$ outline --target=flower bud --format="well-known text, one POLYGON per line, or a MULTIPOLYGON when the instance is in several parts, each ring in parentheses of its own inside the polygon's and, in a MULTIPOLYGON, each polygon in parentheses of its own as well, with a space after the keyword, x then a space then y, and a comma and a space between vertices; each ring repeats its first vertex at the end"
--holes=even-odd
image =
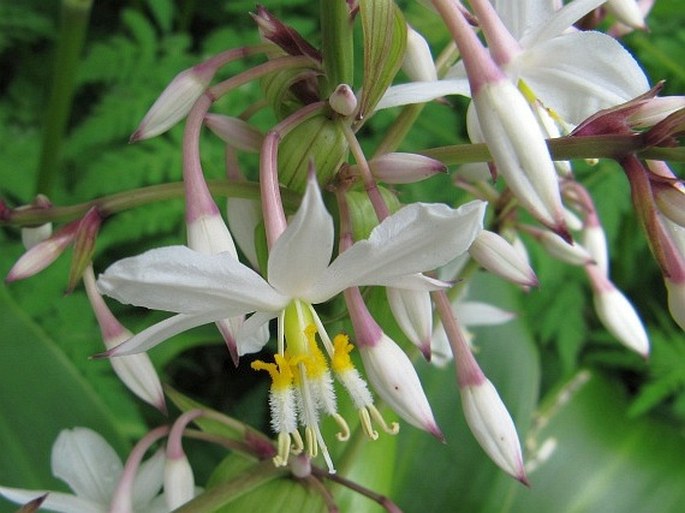
POLYGON ((409 26, 407 26, 407 45, 402 66, 403 70, 412 81, 417 82, 432 82, 438 80, 437 73, 428 43, 419 33, 409 26))
POLYGON ((86 269, 91 263, 94 252, 97 235, 102 222, 102 217, 96 207, 92 207, 84 216, 79 224, 74 241, 74 246, 72 260, 69 273, 67 288, 68 293, 72 291, 78 283, 86 269))
POLYGON ((172 511, 194 498, 195 489, 193 472, 186 455, 183 453, 176 457, 167 457, 164 470, 164 494, 166 503, 169 511, 172 511))
POLYGON ((396 321, 406 336, 422 353, 426 360, 431 360, 432 307, 429 292, 387 287, 386 291, 390 308, 396 321))
POLYGON ((359 344, 359 349, 368 378, 375 390, 386 403, 407 422, 430 433, 440 440, 444 439, 443 435, 436 423, 431 409, 417 374, 411 362, 402 349, 382 332, 380 337, 375 344, 359 344))
POLYGON ((636 0, 608 0, 605 4, 605 8, 614 15, 619 22, 629 27, 642 30, 646 29, 646 26, 643 14, 636 0))
POLYGON ((536 232, 536 236, 542 245, 547 251, 552 256, 563 262, 573 265, 584 265, 594 263, 593 257, 585 248, 574 242, 570 244, 558 235, 546 230, 542 230, 536 232))
POLYGON ((653 180, 652 185, 652 189, 657 207, 664 216, 674 223, 685 228, 685 187, 681 184, 664 184, 653 180))
POLYGON ((257 153, 260 151, 263 140, 263 136, 258 130, 239 118, 210 113, 205 116, 205 124, 210 130, 227 144, 234 148, 245 151, 257 153))
POLYGON ((209 65, 205 63, 201 63, 176 75, 164 90, 149 110, 134 133, 130 136, 130 143, 154 137, 167 131, 188 114, 193 105, 200 97, 208 87, 216 71, 215 65, 209 65))
POLYGON ((445 173, 448 169, 441 161, 417 154, 407 153, 396 152, 384 154, 369 161, 370 168, 373 175, 377 180, 390 184, 402 184, 415 183, 440 173, 445 173))
POLYGON ((488 379, 484 378, 480 383, 464 386, 460 390, 463 411, 468 424, 475 437, 488 456, 503 470, 523 483, 527 485, 527 479, 523 463, 521 448, 515 426, 511 417, 494 386, 488 379))
POLYGON ((357 105, 357 99, 351 88, 346 84, 339 84, 328 99, 330 107, 337 113, 345 117, 350 116, 356 111, 357 105))
POLYGON ((529 287, 538 285, 538 281, 534 272, 525 259, 521 257, 518 251, 501 236, 488 230, 483 230, 478 235, 469 249, 469 253, 482 267, 496 275, 513 283, 529 287))
POLYGON ((24 253, 17 261, 10 270, 5 280, 8 283, 30 277, 45 269, 59 257, 68 245, 72 243, 76 235, 81 220, 77 220, 65 226, 49 238, 37 244, 24 253))
POLYGON ((676 282, 667 278, 664 280, 668 295, 668 306, 672 317, 681 329, 685 331, 685 282, 676 282))
POLYGON ((582 247, 585 248, 597 267, 601 270, 604 275, 608 277, 609 269, 609 261, 606 237, 603 229, 600 224, 586 226, 582 232, 582 247))
POLYGON ((22 227, 21 232, 22 243, 27 250, 46 240, 52 236, 53 228, 52 223, 45 223, 41 225, 29 227, 22 227))

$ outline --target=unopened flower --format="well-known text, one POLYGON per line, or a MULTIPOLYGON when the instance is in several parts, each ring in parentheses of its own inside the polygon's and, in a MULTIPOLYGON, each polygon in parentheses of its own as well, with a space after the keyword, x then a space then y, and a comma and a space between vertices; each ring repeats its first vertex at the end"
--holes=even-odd
POLYGON ((263 135, 258 130, 254 128, 246 122, 238 118, 218 114, 208 113, 205 117, 205 125, 215 134, 227 144, 237 149, 245 151, 259 153, 263 140, 263 135))
POLYGON ((527 480, 524 467, 520 444, 514 423, 511 417, 494 386, 486 377, 480 382, 460 387, 463 411, 469 427, 483 449, 498 466, 525 484, 527 480))
POLYGON ((429 292, 392 288, 387 288, 386 292, 390 308, 396 321, 406 336, 422 353, 426 359, 430 361, 431 351, 432 319, 432 306, 429 292))
POLYGON ((537 238, 550 255, 562 261, 571 265, 585 265, 594 262, 592 255, 582 246, 575 242, 569 243, 556 234, 546 230, 535 230, 534 236, 537 238))
POLYGON ((607 0, 605 4, 606 9, 615 16, 616 20, 630 28, 644 30, 646 27, 644 16, 636 0, 607 0))
POLYGON ((491 231, 483 230, 477 236, 469 249, 469 254, 483 267, 494 274, 516 284, 529 287, 538 285, 537 277, 527 261, 506 239, 491 231))
POLYGON ((48 494, 42 506, 44 509, 61 513, 167 513, 167 509, 162 495, 157 496, 162 484, 162 476, 164 461, 164 452, 158 452, 137 468, 135 483, 124 502, 117 502, 119 485, 125 471, 121 461, 112 447, 97 433, 87 428, 75 428, 62 431, 53 445, 51 459, 53 475, 65 482, 72 488, 73 494, 53 491, 17 489, 0 486, 0 494, 13 502, 24 503, 40 495, 48 494), (120 508, 127 504, 126 510, 120 508))
POLYGON ((357 99, 351 87, 346 84, 339 84, 330 96, 328 100, 330 106, 335 112, 343 116, 351 116, 356 111, 357 105, 357 99))
POLYGON ((409 153, 395 152, 380 155, 369 161, 369 166, 374 177, 380 181, 390 184, 397 184, 414 183, 430 177, 440 173, 445 173, 447 169, 443 163, 437 160, 422 155, 409 153))

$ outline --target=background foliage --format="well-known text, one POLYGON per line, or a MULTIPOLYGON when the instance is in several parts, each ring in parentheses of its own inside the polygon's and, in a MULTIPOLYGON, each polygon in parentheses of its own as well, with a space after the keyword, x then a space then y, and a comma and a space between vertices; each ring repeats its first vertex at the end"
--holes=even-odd
MULTIPOLYGON (((616 165, 604 162, 592 167, 578 162, 578 177, 589 186, 610 239, 613 279, 637 305, 649 330, 654 352, 647 363, 622 348, 600 327, 592 308, 588 286, 579 271, 554 262, 533 248, 534 266, 543 286, 527 295, 488 278, 479 279, 473 295, 484 296, 520 314, 514 327, 481 330, 476 336, 479 362, 501 392, 526 443, 527 459, 539 467, 531 472, 532 489, 525 489, 499 472, 476 445, 463 422, 452 368, 432 369, 419 361, 426 388, 449 443, 445 446, 406 425, 399 436, 352 449, 340 455, 350 476, 394 498, 406 511, 532 512, 537 511, 601 512, 676 511, 685 500, 685 469, 680 460, 685 451, 685 339, 665 311, 665 290, 632 214, 627 183, 616 165), (557 448, 545 459, 545 448, 557 448)), ((50 197, 54 203, 66 205, 150 184, 180 180, 180 128, 144 143, 126 145, 127 139, 158 94, 176 73, 219 51, 259 40, 248 13, 253 1, 131 0, 94 3, 59 167, 60 175, 50 197)), ((83 290, 65 296, 68 253, 36 278, 0 287, 0 481, 3 485, 55 489, 63 486, 50 476, 49 450, 60 429, 81 425, 99 430, 123 456, 134 440, 163 419, 157 412, 132 399, 105 362, 87 359, 103 348, 83 290)), ((59 3, 29 0, 22 2, 0 1, 0 197, 12 206, 28 203, 34 198, 43 124, 59 22, 59 3)), ((200 401, 266 430, 266 382, 250 370, 233 368, 215 330, 206 327, 181 335, 150 353, 165 382, 200 401)), ((118 258, 183 239, 182 202, 172 199, 109 218, 101 232, 95 250, 96 272, 118 258)), ((679 0, 659 0, 649 20, 651 32, 631 34, 625 41, 654 81, 666 78, 668 94, 683 92, 685 80, 681 57, 685 38, 685 14, 679 0)), ((407 140, 404 150, 451 143, 464 138, 463 103, 456 99, 451 105, 429 105, 407 140)), ((268 7, 318 45, 318 21, 311 0, 270 1, 268 7)), ((427 35, 436 49, 447 41, 434 16, 414 2, 404 2, 408 20, 427 35)), ((225 454, 200 443, 187 444, 200 482, 205 483, 225 454)), ((23 251, 17 228, 0 227, 0 270, 6 273, 23 251)), ((452 202, 446 178, 402 189, 400 199, 424 198, 452 202)), ((204 164, 209 178, 222 176, 222 146, 209 136, 202 142, 204 164)), ((260 95, 258 84, 249 84, 216 107, 234 115, 260 95)), ((114 313, 134 332, 160 318, 157 314, 128 310, 112 302, 114 313)), ((366 127, 365 144, 373 149, 391 115, 384 112, 366 127)), ((373 511, 370 501, 340 490, 343 511, 373 511)), ((0 502, 0 512, 15 510, 8 503, 0 502)), ((243 163, 254 172, 255 161, 248 158, 243 163)), ((257 121, 265 126, 273 120, 263 115, 257 121)), ((255 507, 248 497, 242 507, 255 507)))

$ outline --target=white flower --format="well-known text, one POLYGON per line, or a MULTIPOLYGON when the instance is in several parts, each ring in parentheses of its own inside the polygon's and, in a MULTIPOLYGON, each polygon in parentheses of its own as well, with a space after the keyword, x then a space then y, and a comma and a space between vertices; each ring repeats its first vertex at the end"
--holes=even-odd
POLYGON ((367 285, 391 286, 416 290, 430 290, 442 287, 442 283, 418 274, 438 267, 465 251, 481 229, 485 203, 478 201, 471 202, 455 210, 441 204, 411 204, 389 217, 373 230, 368 240, 359 241, 331 262, 334 235, 333 220, 326 210, 316 182, 310 179, 301 207, 271 250, 268 262, 268 281, 227 254, 207 255, 179 246, 156 249, 115 263, 97 281, 102 292, 122 302, 179 313, 140 333, 108 353, 112 356, 145 351, 171 336, 193 327, 231 316, 255 312, 246 322, 238 336, 238 344, 272 319, 280 315, 291 302, 298 299, 309 305, 325 302, 348 287, 367 285))
MULTIPOLYGON (((13 502, 25 503, 47 493, 48 495, 42 505, 44 509, 61 513, 109 513, 114 494, 123 472, 122 462, 109 444, 97 433, 87 428, 76 428, 62 431, 53 445, 51 459, 53 475, 68 484, 74 494, 41 490, 30 490, 0 487, 0 494, 13 502)), ((162 485, 164 460, 164 453, 159 451, 141 465, 137 474, 131 500, 134 513, 162 513, 167 511, 163 495, 157 495, 162 485)))

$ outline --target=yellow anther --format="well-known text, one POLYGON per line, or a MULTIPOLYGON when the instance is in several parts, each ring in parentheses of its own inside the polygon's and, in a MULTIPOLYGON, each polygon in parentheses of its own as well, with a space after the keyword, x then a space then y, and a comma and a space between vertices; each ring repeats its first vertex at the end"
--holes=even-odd
POLYGON ((348 336, 341 334, 337 334, 333 340, 334 348, 334 352, 331 364, 334 371, 338 373, 354 368, 354 366, 349 355, 349 353, 355 348, 349 341, 348 336))
POLYGON ((279 390, 285 389, 291 386, 293 381, 293 375, 290 364, 285 356, 276 353, 275 358, 276 363, 267 363, 260 360, 256 360, 251 363, 251 368, 255 370, 264 370, 268 372, 272 380, 272 388, 279 390))
POLYGON ((375 421, 382 427, 385 432, 389 434, 396 435, 399 431, 400 427, 397 422, 392 422, 389 427, 385 420, 377 409, 374 405, 370 405, 368 408, 370 414, 374 421, 375 421))
POLYGON ((304 442, 298 430, 291 432, 292 441, 294 445, 291 449, 292 454, 297 455, 301 454, 304 449, 304 442))
POLYGON ((305 431, 305 436, 307 448, 307 454, 312 458, 318 456, 318 445, 316 437, 316 433, 313 426, 306 426, 305 431))
POLYGON ((322 377, 328 369, 328 365, 326 360, 316 341, 316 335, 317 331, 314 324, 310 324, 305 328, 304 333, 307 338, 309 355, 304 361, 307 377, 314 379, 322 377))
POLYGON ((379 436, 378 432, 373 429, 371 419, 367 408, 362 408, 359 410, 359 414, 363 431, 369 438, 373 440, 377 440, 379 436))
POLYGON ((274 465, 278 467, 287 465, 291 448, 291 443, 290 434, 281 432, 278 436, 278 454, 272 458, 274 465))
POLYGON ((349 426, 343 417, 339 413, 334 413, 332 416, 337 423, 341 429, 336 435, 337 439, 340 441, 347 441, 350 437, 350 430, 349 426))

